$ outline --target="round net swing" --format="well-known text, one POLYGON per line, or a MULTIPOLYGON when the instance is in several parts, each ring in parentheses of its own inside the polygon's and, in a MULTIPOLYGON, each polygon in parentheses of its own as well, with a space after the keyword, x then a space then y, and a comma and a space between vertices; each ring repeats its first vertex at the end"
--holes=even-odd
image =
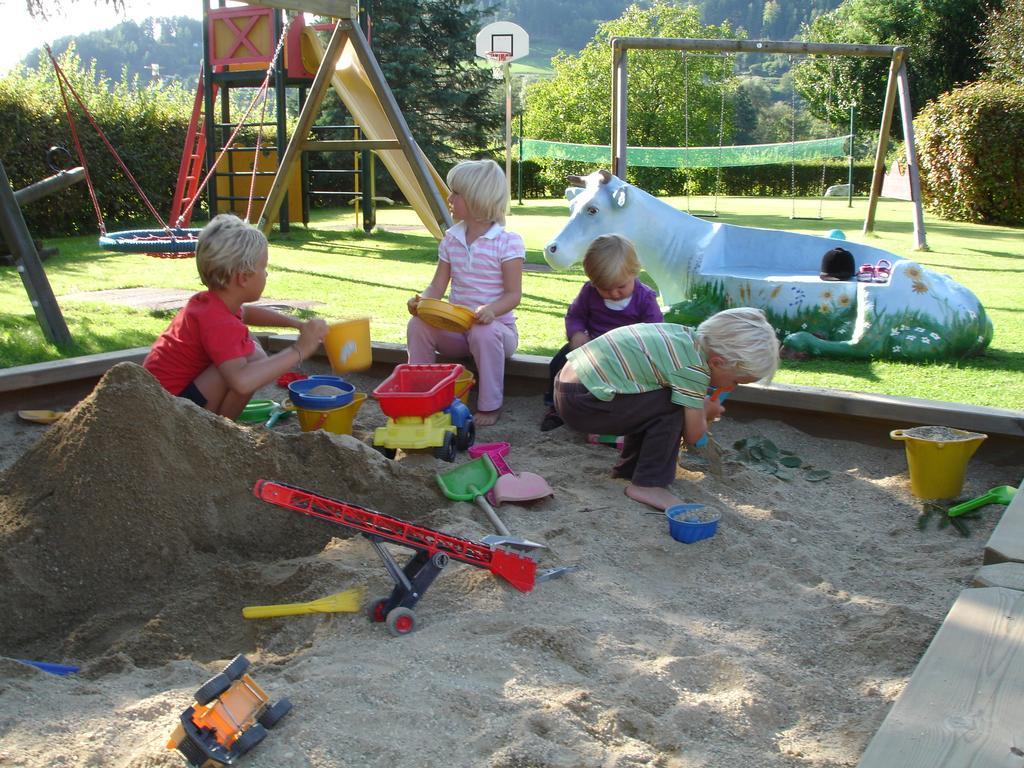
POLYGON ((171 228, 170 229, 132 230, 106 233, 99 238, 99 245, 106 250, 131 253, 142 253, 161 258, 190 258, 195 252, 200 228, 171 228))
MULTIPOLYGON (((49 47, 44 46, 56 76, 69 125, 100 229, 99 245, 106 250, 118 252, 143 253, 154 257, 176 259, 191 258, 196 251, 200 229, 184 227, 197 198, 193 197, 184 211, 172 225, 164 222, 119 154, 102 130, 61 68, 49 47), (100 207, 69 102, 70 93, 146 207, 161 226, 157 229, 143 229, 107 232, 100 207)), ((257 136, 256 156, 260 151, 269 84, 282 51, 292 19, 288 18, 267 68, 263 82, 237 125, 198 187, 205 187, 221 160, 228 151, 257 103, 262 101, 263 111, 259 124, 261 128, 257 136)), ((254 162, 245 219, 249 221, 254 195, 257 167, 254 162)))

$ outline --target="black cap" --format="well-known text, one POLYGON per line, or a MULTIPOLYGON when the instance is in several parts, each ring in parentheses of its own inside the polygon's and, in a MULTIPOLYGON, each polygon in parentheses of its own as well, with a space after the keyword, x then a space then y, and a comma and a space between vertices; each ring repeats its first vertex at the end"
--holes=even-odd
POLYGON ((825 253, 821 261, 820 276, 821 280, 838 281, 850 280, 854 275, 855 268, 853 255, 846 249, 841 247, 831 249, 825 253))

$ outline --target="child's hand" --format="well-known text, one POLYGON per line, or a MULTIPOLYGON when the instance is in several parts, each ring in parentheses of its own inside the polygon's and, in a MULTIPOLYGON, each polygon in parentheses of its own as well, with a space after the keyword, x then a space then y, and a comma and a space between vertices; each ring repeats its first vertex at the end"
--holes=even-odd
POLYGON ((407 307, 409 312, 412 316, 418 316, 418 305, 422 297, 418 294, 410 298, 407 303, 407 307))
POLYGON ((312 318, 305 322, 299 330, 299 337, 296 344, 302 356, 302 359, 306 359, 315 352, 327 333, 328 329, 327 323, 321 318, 312 318))
POLYGON ((704 401, 704 407, 705 417, 708 424, 718 420, 725 411, 725 409, 721 402, 717 399, 713 400, 709 397, 706 397, 704 401))
POLYGON ((586 331, 581 331, 573 334, 573 335, 569 342, 571 349, 577 349, 590 341, 591 339, 589 335, 586 331))
POLYGON ((476 321, 481 324, 488 324, 495 320, 495 314, 489 305, 483 305, 478 307, 475 313, 476 321))

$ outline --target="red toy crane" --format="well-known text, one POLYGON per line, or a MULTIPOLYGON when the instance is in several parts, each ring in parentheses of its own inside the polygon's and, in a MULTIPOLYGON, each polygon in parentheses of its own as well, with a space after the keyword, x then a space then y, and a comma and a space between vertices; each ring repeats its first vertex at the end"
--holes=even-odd
POLYGON ((370 540, 395 583, 391 596, 373 601, 369 610, 371 621, 386 622, 390 632, 395 636, 407 634, 414 629, 415 617, 412 609, 450 559, 488 570, 522 592, 530 592, 538 580, 559 574, 547 572, 538 575, 535 559, 496 544, 490 545, 465 539, 352 504, 322 496, 290 485, 259 479, 252 490, 256 497, 269 503, 357 530, 370 540), (401 568, 382 544, 386 541, 412 549, 417 553, 401 568))

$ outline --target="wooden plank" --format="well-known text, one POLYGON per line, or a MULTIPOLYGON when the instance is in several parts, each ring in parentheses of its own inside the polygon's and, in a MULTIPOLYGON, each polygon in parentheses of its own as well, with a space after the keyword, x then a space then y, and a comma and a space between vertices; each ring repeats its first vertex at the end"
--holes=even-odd
POLYGON ((906 48, 899 46, 840 43, 823 43, 792 41, 716 39, 642 37, 613 37, 610 41, 614 51, 634 49, 649 50, 678 50, 732 53, 783 53, 797 55, 824 55, 887 58, 906 48))
POLYGON ((348 0, 242 0, 248 4, 258 6, 264 6, 281 9, 299 11, 321 16, 326 16, 334 18, 349 19, 358 18, 357 4, 348 0))
POLYGON ((1024 592, 995 587, 966 590, 960 594, 902 693, 869 744, 859 764, 859 768, 1018 768, 1024 763, 1024 716, 1024 592))
POLYGON ((980 568, 971 583, 971 587, 1004 587, 1024 592, 1024 563, 1009 562, 985 565, 980 568))
MULTIPOLYGON (((763 407, 766 411, 779 410, 808 415, 827 414, 830 419, 861 419, 894 424, 898 426, 933 425, 961 428, 1024 441, 1024 412, 963 404, 776 384, 768 386, 749 385, 738 388, 730 398, 731 402, 763 407)), ((100 377, 109 367, 124 360, 141 362, 149 348, 138 348, 0 370, 0 392, 26 389, 38 385, 100 377)), ((547 379, 549 358, 545 356, 515 354, 508 363, 508 376, 542 380, 547 379)), ((372 346, 374 363, 393 365, 408 360, 405 344, 375 342, 372 346)), ((272 350, 294 342, 294 335, 268 335, 268 344, 272 350)), ((1024 503, 1024 494, 1018 494, 1016 504, 1024 503)), ((1004 557, 993 562, 1009 559, 1024 559, 1023 554, 1019 557, 1004 557)), ((775 413, 771 418, 786 418, 775 413)))
POLYGON ((983 564, 991 564, 1005 562, 1024 562, 1024 494, 1021 490, 1024 486, 1023 482, 1010 504, 1007 507, 987 542, 983 558, 983 564))
POLYGON ((132 349, 77 357, 9 368, 0 370, 0 392, 7 392, 60 383, 100 377, 111 367, 121 362, 130 362, 141 363, 149 351, 149 346, 132 349))

